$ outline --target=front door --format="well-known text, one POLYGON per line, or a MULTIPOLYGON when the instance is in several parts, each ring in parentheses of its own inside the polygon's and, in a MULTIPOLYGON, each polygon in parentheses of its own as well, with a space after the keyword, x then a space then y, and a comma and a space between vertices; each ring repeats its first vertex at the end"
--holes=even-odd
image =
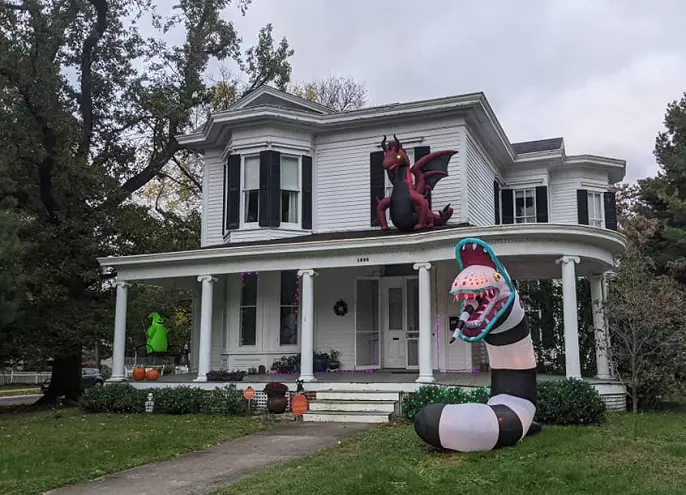
POLYGON ((416 318, 417 306, 416 277, 387 277, 381 279, 382 285, 382 299, 381 303, 383 328, 383 368, 413 368, 417 366, 416 357, 416 318))

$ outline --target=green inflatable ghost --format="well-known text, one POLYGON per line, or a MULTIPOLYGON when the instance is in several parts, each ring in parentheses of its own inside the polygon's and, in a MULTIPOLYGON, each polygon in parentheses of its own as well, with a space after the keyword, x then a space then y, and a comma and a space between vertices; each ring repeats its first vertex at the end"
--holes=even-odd
POLYGON ((167 329, 162 324, 163 319, 156 311, 147 316, 152 319, 152 323, 146 332, 147 337, 146 348, 148 354, 155 353, 162 353, 167 351, 167 329))

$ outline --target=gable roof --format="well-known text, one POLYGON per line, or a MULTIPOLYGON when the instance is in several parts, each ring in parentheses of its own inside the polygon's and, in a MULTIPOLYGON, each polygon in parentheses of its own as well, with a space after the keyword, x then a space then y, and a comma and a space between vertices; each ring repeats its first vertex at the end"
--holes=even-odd
POLYGON ((517 154, 523 154, 536 152, 557 150, 562 148, 563 144, 563 138, 559 137, 547 139, 528 141, 524 142, 512 143, 513 148, 517 154))
POLYGON ((281 90, 263 84, 240 99, 226 110, 228 111, 260 107, 267 107, 296 110, 321 115, 331 114, 333 110, 327 107, 281 90))

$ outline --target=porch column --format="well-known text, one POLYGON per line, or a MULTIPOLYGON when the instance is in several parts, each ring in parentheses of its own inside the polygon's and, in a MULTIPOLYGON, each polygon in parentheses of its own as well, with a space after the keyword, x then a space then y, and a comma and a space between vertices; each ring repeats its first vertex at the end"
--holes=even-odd
POLYGON ((301 339, 302 337, 301 348, 300 379, 306 382, 314 382, 318 380, 314 377, 313 369, 314 339, 314 295, 313 280, 317 273, 314 269, 298 270, 298 276, 302 278, 301 289, 301 339))
POLYGON ((198 276, 197 280, 202 283, 201 296, 200 342, 199 343, 198 366, 198 373, 195 382, 207 382, 206 374, 210 371, 211 357, 212 320, 213 306, 213 284, 218 280, 210 275, 204 275, 198 276))
POLYGON ((563 302, 564 339, 565 349, 566 377, 571 378, 581 378, 577 305, 575 264, 580 262, 580 258, 575 256, 563 256, 555 261, 562 266, 563 302))
POLYGON ((115 282, 116 290, 115 317, 115 324, 113 346, 112 373, 111 378, 107 381, 117 382, 122 381, 126 378, 125 373, 125 357, 126 335, 127 297, 129 283, 122 281, 115 282))
MULTIPOLYGON (((606 356, 608 363, 608 374, 611 379, 616 379, 615 374, 612 366, 610 366, 611 362, 611 341, 609 331, 609 326, 607 317, 607 313, 603 309, 603 329, 605 330, 606 356)), ((606 271, 603 275, 601 279, 602 289, 602 300, 604 304, 607 299, 608 295, 608 276, 613 273, 610 271, 606 271)))
POLYGON ((431 344, 432 342, 432 326, 430 309, 431 297, 430 273, 431 263, 414 263, 413 268, 418 271, 418 282, 419 304, 418 310, 419 326, 419 338, 418 342, 419 360, 419 376, 416 380, 417 383, 432 383, 436 380, 433 375, 432 354, 431 344))
POLYGON ((604 304, 606 287, 604 287, 604 275, 596 275, 589 278, 593 311, 593 320, 596 348, 597 377, 603 379, 611 379, 609 360, 609 342, 607 330, 607 323, 605 317, 604 304))

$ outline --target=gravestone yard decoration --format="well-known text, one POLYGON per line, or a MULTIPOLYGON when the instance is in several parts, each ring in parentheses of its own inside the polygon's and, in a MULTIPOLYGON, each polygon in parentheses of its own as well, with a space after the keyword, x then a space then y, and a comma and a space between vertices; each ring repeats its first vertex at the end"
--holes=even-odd
POLYGON ((445 225, 454 212, 448 203, 438 214, 431 211, 429 203, 430 192, 442 178, 448 176, 448 163, 456 151, 449 150, 433 152, 420 158, 415 164, 411 166, 409 159, 398 138, 394 134, 394 140, 388 144, 384 135, 381 145, 384 152, 383 166, 393 187, 391 197, 377 198, 376 214, 379 224, 384 231, 389 229, 385 211, 390 208, 390 217, 393 224, 400 232, 408 232, 429 229, 439 226, 445 225))

